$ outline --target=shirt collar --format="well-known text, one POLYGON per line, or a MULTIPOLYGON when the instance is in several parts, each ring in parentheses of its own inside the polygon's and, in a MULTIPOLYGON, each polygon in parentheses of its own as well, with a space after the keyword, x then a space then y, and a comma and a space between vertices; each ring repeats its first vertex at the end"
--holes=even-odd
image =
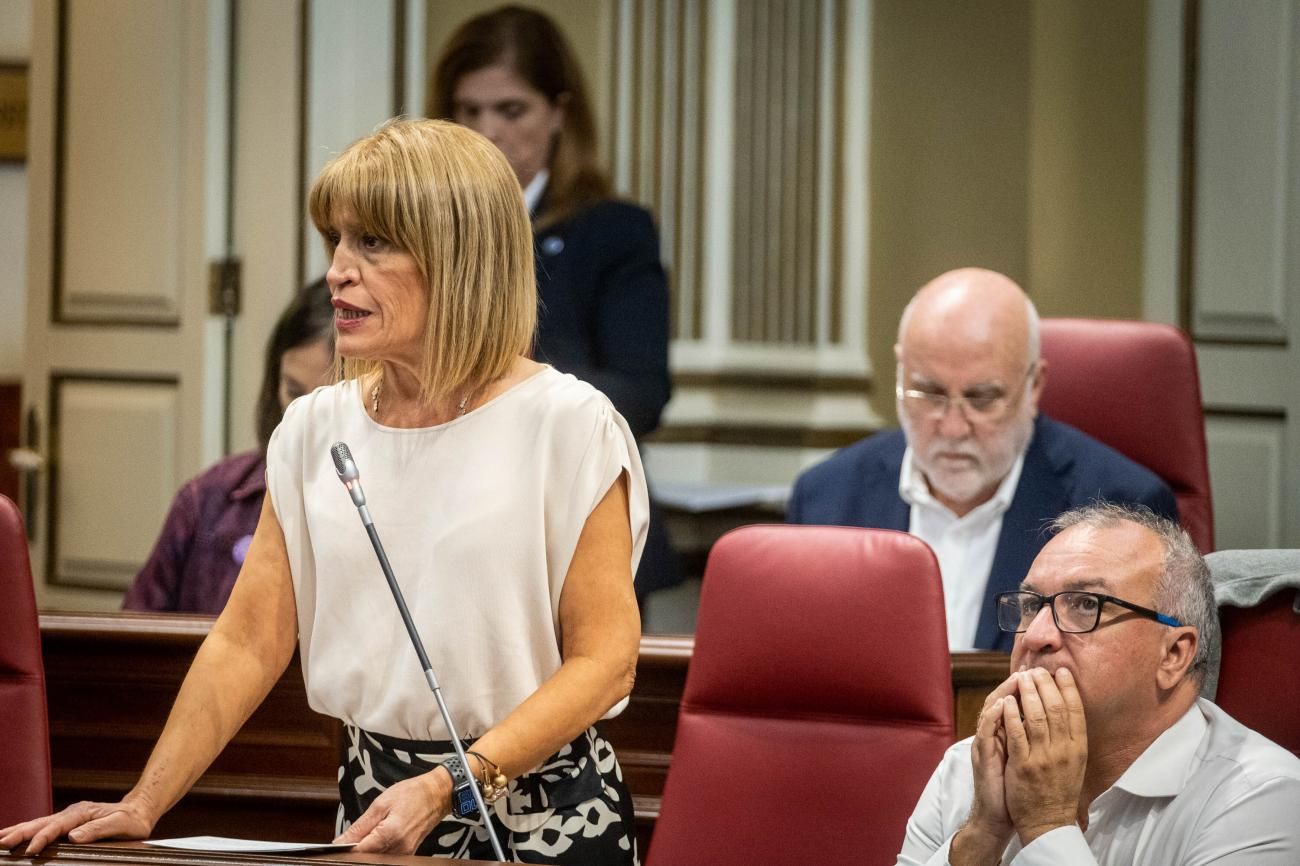
POLYGON ((536 174, 523 191, 526 208, 530 214, 534 214, 544 193, 549 177, 548 169, 542 169, 536 174))
POLYGON ((1130 765, 1113 786, 1135 795, 1145 797, 1172 797, 1181 792, 1189 773, 1189 768, 1208 726, 1205 716, 1197 704, 1193 704, 1177 722, 1166 730, 1130 765))
MULTIPOLYGON (((910 506, 944 510, 951 514, 949 509, 934 497, 923 474, 915 464, 913 448, 908 444, 904 453, 899 480, 899 495, 910 506)), ((1000 483, 990 500, 973 509, 966 517, 988 514, 997 515, 1005 513, 1013 499, 1024 464, 1023 450, 1013 464, 1010 470, 1000 483)))

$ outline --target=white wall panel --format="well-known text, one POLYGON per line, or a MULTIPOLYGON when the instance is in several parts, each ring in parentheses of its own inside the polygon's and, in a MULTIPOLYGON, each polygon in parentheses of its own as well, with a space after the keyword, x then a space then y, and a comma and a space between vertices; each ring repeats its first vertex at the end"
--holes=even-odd
POLYGON ((179 295, 185 288, 182 237, 186 126, 185 79, 176 72, 182 68, 189 17, 185 4, 162 0, 113 0, 73 3, 65 21, 63 84, 64 111, 60 251, 56 264, 62 269, 56 315, 61 320, 127 322, 174 322, 180 317, 179 295))
POLYGON ((1298 276, 1289 272, 1288 252, 1296 242, 1289 202, 1297 183, 1292 146, 1298 111, 1296 34, 1300 13, 1292 0, 1256 0, 1250 3, 1208 2, 1201 4, 1196 112, 1195 215, 1193 277, 1195 288, 1193 324, 1196 337, 1280 342, 1286 338, 1287 284, 1298 276))
MULTIPOLYGON (((306 0, 308 18, 306 134, 304 176, 308 188, 323 165, 354 141, 366 135, 396 112, 394 96, 394 6, 392 0, 306 0)), ((304 214, 303 241, 305 254, 304 279, 309 280, 325 272, 328 266, 321 241, 308 215, 304 214)))
POLYGON ((1280 419, 1217 416, 1207 419, 1207 439, 1215 514, 1215 549, 1275 548, 1288 546, 1282 532, 1286 442, 1286 423, 1280 419))
POLYGON ((1300 376, 1300 322, 1295 313, 1300 300, 1300 77, 1300 0, 1261 0, 1244 4, 1233 0, 1200 0, 1195 43, 1193 89, 1193 150, 1189 155, 1195 170, 1187 216, 1192 220, 1192 257, 1189 278, 1191 323, 1200 364, 1215 511, 1217 547, 1300 547, 1300 376))
POLYGON ((56 441, 59 466, 55 492, 55 584, 122 589, 128 585, 149 554, 171 500, 180 483, 177 447, 178 389, 175 383, 122 382, 57 378, 55 382, 56 441))

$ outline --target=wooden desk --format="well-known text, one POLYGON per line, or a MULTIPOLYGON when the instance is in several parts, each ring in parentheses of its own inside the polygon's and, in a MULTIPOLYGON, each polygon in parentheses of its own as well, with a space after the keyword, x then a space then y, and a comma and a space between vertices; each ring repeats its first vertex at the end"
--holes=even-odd
POLYGON ((125 866, 263 866, 308 866, 321 863, 352 864, 376 864, 382 866, 461 866, 484 863, 486 861, 372 854, 338 853, 316 854, 308 856, 247 855, 193 852, 163 849, 136 842, 105 842, 83 845, 64 843, 51 845, 34 858, 21 854, 0 852, 0 866, 45 866, 52 863, 64 866, 102 866, 106 864, 121 864, 125 866))
MULTIPOLYGON (((45 613, 40 616, 49 705, 55 805, 60 807, 81 799, 117 799, 132 786, 163 726, 182 679, 211 622, 208 618, 150 614, 45 613)), ((337 801, 336 774, 341 733, 339 723, 310 711, 296 658, 271 694, 188 796, 162 819, 155 833, 161 837, 196 835, 246 836, 251 826, 264 838, 279 840, 317 840, 331 837, 337 801)), ((636 684, 629 706, 619 717, 602 724, 617 752, 634 801, 643 852, 656 818, 676 731, 678 708, 694 640, 688 636, 646 636, 642 637, 636 684)), ((1001 653, 974 652, 953 654, 953 686, 956 705, 955 738, 971 735, 985 695, 1008 675, 1008 657, 1001 653)))

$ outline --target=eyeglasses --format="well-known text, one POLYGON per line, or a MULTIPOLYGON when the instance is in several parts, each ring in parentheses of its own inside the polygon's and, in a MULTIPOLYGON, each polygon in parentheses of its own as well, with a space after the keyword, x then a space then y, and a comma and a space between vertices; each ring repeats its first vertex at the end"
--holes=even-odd
POLYGON ((1178 628, 1183 625, 1178 619, 1109 595, 1083 591, 1064 591, 1048 596, 1030 591, 1000 592, 996 598, 998 625, 1002 631, 1017 633, 1025 632, 1045 604, 1050 607, 1056 627, 1063 633, 1088 633, 1098 628, 1102 609, 1106 603, 1114 604, 1165 625, 1178 628))
MULTIPOLYGON (((1004 416, 1014 401, 1013 397, 1021 392, 1025 383, 1037 368, 1037 362, 1033 362, 1029 366, 1014 392, 1007 392, 996 386, 978 386, 953 397, 943 391, 903 388, 901 383, 896 385, 896 397, 908 413, 918 418, 941 418, 946 415, 950 406, 956 406, 967 422, 996 422, 1004 416)), ((901 367, 896 378, 902 379, 901 367)))

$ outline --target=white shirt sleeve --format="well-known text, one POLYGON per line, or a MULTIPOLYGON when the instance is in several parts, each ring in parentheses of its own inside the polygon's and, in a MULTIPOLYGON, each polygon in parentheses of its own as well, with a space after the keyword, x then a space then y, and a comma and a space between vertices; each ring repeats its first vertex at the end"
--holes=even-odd
POLYGON ((1097 861, 1089 846, 1081 829, 1077 826, 1059 827, 1044 834, 1023 848, 1012 861, 1012 866, 1097 866, 1097 861))
POLYGON ((950 747, 927 783, 907 824, 902 848, 896 861, 896 866, 946 866, 952 837, 968 816, 973 791, 969 782, 970 741, 967 740, 950 747))

